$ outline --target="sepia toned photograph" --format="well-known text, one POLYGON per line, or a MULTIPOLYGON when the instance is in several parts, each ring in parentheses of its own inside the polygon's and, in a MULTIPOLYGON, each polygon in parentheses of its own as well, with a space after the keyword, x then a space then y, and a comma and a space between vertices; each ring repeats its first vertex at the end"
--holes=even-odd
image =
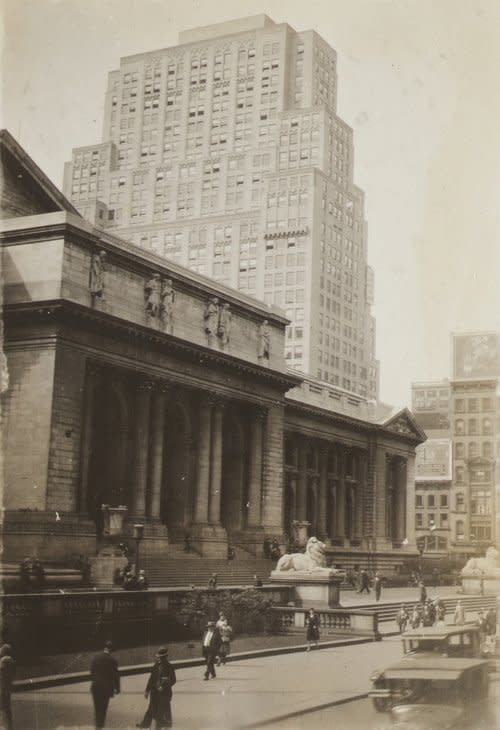
POLYGON ((500 141, 500 3, 496 0, 253 0, 1 0, 0 257, 0 727, 9 730, 153 730, 495 730, 500 727, 500 437, 500 141))

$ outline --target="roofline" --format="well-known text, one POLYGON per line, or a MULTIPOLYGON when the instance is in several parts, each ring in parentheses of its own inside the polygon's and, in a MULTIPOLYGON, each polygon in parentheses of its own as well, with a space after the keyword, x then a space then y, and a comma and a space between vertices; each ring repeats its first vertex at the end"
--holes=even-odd
POLYGON ((15 139, 7 129, 2 129, 0 132, 0 146, 4 146, 17 161, 22 166, 40 183, 44 191, 54 203, 61 207, 65 211, 77 216, 81 217, 77 210, 34 161, 19 143, 15 139))

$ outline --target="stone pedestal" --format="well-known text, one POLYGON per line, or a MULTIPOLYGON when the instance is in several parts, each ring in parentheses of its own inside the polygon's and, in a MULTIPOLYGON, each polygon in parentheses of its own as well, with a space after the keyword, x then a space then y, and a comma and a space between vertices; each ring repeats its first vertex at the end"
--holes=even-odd
POLYGON ((339 598, 342 578, 329 569, 319 569, 321 570, 308 572, 304 571, 272 571, 270 577, 271 583, 287 586, 294 589, 294 601, 296 606, 304 608, 314 608, 319 610, 323 609, 340 607, 339 598))
POLYGON ((114 587, 114 576, 117 569, 122 569, 126 566, 128 561, 126 557, 118 552, 114 547, 111 546, 102 548, 97 556, 91 559, 91 583, 98 588, 105 589, 114 587))
POLYGON ((102 505, 101 509, 103 514, 104 524, 103 535, 115 536, 124 534, 124 522, 129 509, 123 505, 116 507, 111 507, 108 505, 102 505))
POLYGON ((500 575, 497 577, 485 577, 481 579, 479 576, 466 575, 462 577, 462 581, 463 593, 469 595, 500 595, 500 575))

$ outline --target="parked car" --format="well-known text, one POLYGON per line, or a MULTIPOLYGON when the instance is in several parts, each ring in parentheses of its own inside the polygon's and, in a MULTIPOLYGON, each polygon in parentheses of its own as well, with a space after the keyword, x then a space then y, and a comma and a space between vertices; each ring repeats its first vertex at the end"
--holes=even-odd
POLYGON ((484 697, 488 691, 490 662, 481 658, 479 633, 476 627, 468 626, 438 627, 434 626, 409 630, 402 635, 404 655, 400 661, 383 670, 375 672, 371 677, 372 689, 369 694, 377 711, 382 712, 394 711, 394 715, 422 715, 427 718, 421 727, 449 727, 440 725, 441 707, 450 706, 460 709, 464 703, 484 697), (432 724, 429 719, 433 713, 434 717, 432 724), (402 711, 400 706, 405 706, 408 710, 402 711))

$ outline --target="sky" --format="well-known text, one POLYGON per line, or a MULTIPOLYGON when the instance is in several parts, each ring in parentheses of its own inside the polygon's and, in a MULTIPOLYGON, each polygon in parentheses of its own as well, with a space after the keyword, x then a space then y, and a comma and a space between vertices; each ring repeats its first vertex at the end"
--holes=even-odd
POLYGON ((174 45, 181 30, 265 12, 276 22, 287 22, 297 30, 315 29, 338 53, 338 114, 354 128, 355 183, 365 191, 369 262, 375 272, 375 303, 373 311, 377 321, 377 356, 381 363, 380 398, 395 405, 410 405, 410 383, 451 376, 451 332, 486 330, 500 331, 500 207, 497 200, 500 177, 500 42, 500 2, 494 0, 268 0, 22 0, 2 0, 1 127, 7 127, 54 183, 62 187, 63 165, 74 147, 96 143, 101 139, 107 73, 117 67, 122 56, 174 45))

